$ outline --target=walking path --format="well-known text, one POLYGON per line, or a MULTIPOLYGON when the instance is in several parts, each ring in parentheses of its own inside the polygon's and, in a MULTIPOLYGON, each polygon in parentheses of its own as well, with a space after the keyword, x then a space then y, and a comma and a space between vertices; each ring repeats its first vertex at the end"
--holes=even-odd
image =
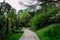
POLYGON ((36 34, 27 28, 26 28, 22 30, 24 31, 24 33, 20 39, 18 40, 39 40, 39 39, 36 34))

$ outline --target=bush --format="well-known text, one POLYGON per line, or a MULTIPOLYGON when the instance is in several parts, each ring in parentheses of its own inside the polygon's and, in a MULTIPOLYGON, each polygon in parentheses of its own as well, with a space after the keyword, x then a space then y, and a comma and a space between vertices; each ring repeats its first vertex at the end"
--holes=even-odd
POLYGON ((13 34, 9 36, 4 40, 19 40, 23 33, 13 33, 13 34))
POLYGON ((28 23, 31 27, 31 28, 35 30, 35 29, 39 29, 44 27, 46 25, 50 23, 50 21, 49 21, 51 17, 53 17, 58 13, 58 9, 53 9, 55 10, 50 10, 46 13, 37 14, 32 18, 31 19, 29 23, 28 23))
POLYGON ((40 39, 41 40, 60 40, 60 24, 52 24, 47 26, 42 29, 36 31, 36 33, 40 39))
POLYGON ((55 24, 57 25, 53 25, 51 26, 50 24, 51 28, 47 29, 49 30, 44 31, 44 36, 46 36, 53 40, 59 40, 60 38, 60 24, 55 24))

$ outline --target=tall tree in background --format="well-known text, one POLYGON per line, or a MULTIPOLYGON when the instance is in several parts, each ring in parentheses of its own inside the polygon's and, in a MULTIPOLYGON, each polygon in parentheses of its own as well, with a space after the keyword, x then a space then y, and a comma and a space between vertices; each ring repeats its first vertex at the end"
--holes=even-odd
POLYGON ((10 30, 14 29, 14 26, 16 29, 16 18, 17 20, 16 10, 12 8, 11 11, 6 15, 8 15, 8 19, 9 23, 8 22, 9 25, 8 26, 10 30))
POLYGON ((21 24, 25 27, 27 27, 27 24, 31 16, 28 12, 27 10, 22 10, 24 11, 19 11, 18 19, 20 20, 17 20, 21 23, 23 23, 21 24))

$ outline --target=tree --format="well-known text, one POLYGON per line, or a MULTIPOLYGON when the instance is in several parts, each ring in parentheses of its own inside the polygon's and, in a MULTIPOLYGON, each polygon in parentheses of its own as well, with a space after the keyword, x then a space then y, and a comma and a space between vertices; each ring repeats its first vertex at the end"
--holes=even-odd
POLYGON ((18 20, 24 27, 27 27, 27 24, 31 16, 28 12, 27 10, 22 10, 24 11, 19 11, 18 20))
POLYGON ((7 14, 8 20, 8 28, 9 26, 8 30, 9 29, 12 31, 15 27, 16 29, 16 18, 17 20, 16 10, 12 8, 10 12, 7 14))

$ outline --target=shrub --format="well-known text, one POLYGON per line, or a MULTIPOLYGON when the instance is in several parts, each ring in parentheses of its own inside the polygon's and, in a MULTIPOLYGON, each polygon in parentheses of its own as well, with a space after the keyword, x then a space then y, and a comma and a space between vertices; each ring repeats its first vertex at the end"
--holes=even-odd
MULTIPOLYGON (((49 29, 44 31, 44 36, 48 37, 52 40, 59 40, 60 38, 60 24, 54 24, 56 25, 53 24, 52 26, 51 24, 49 29)), ((50 26, 48 26, 48 27, 49 27, 50 26)))
POLYGON ((59 24, 55 23, 57 24, 51 24, 41 29, 36 31, 36 33, 40 39, 41 40, 60 40, 60 22, 59 24))
POLYGON ((58 9, 53 9, 55 10, 50 10, 46 13, 37 14, 32 18, 31 19, 29 23, 28 23, 31 27, 31 28, 35 30, 35 29, 39 29, 44 27, 43 26, 47 25, 49 21, 49 23, 50 23, 49 19, 50 21, 50 18, 55 16, 58 12, 58 9))

